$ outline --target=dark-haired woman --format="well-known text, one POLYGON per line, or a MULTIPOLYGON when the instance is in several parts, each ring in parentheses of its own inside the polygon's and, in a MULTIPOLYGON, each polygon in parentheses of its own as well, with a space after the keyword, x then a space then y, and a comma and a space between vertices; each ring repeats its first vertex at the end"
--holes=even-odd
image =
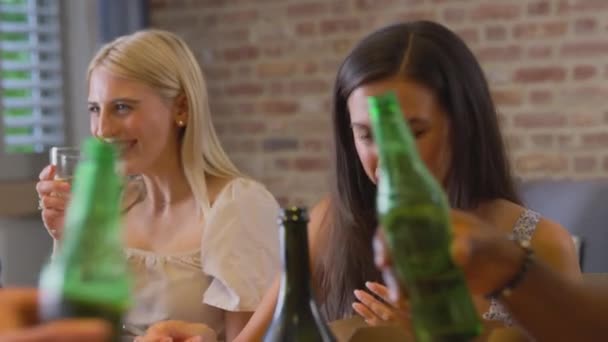
MULTIPOLYGON (((469 212, 497 229, 510 233, 515 239, 529 241, 537 256, 557 270, 576 278, 581 276, 573 244, 567 231, 558 225, 523 207, 515 190, 500 132, 496 112, 483 71, 470 50, 458 36, 441 25, 426 20, 392 25, 376 31, 359 42, 343 62, 338 72, 334 89, 333 132, 334 145, 333 190, 313 211, 309 228, 314 287, 323 312, 328 320, 337 320, 358 313, 372 326, 390 320, 407 320, 406 310, 395 308, 385 296, 386 289, 378 283, 382 277, 374 265, 371 243, 377 226, 375 210, 375 186, 378 175, 378 157, 370 127, 366 97, 390 91, 396 92, 406 119, 416 139, 420 155, 432 173, 443 185, 453 208, 469 212), (378 300, 367 293, 366 288, 385 300, 378 300)), ((259 340, 270 323, 278 294, 279 284, 277 280, 237 339, 244 341, 259 340)), ((476 297, 475 301, 489 328, 512 325, 511 317, 498 302, 476 297)))

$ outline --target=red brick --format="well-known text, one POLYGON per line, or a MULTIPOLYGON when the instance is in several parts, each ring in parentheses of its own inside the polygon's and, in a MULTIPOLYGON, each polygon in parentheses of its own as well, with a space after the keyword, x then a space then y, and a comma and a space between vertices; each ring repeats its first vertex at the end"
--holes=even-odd
POLYGON ((596 75, 597 71, 596 67, 591 65, 579 65, 574 67, 573 74, 573 78, 578 81, 585 80, 592 78, 596 75))
POLYGON ((221 67, 217 66, 213 65, 215 66, 208 66, 203 68, 203 72, 208 79, 213 80, 223 80, 231 78, 232 74, 232 70, 230 68, 226 67, 221 67))
POLYGON ((289 43, 285 43, 281 42, 282 43, 271 43, 261 48, 264 57, 276 58, 281 57, 287 55, 295 50, 295 43, 293 42, 289 43))
POLYGON ((562 47, 560 52, 562 56, 567 57, 596 57, 594 56, 605 57, 608 53, 608 41, 602 38, 602 40, 578 42, 565 43, 562 47))
POLYGON ((264 121, 239 121, 231 124, 231 133, 244 134, 244 135, 253 134, 257 134, 265 132, 266 128, 266 125, 264 121))
POLYGON ((568 148, 573 146, 574 144, 574 140, 572 134, 569 134, 565 135, 559 135, 557 136, 558 146, 561 148, 568 148))
POLYGON ((471 15, 471 19, 475 21, 490 20, 510 20, 515 19, 521 16, 521 6, 513 3, 506 3, 491 2, 487 3, 483 3, 478 6, 472 10, 471 15))
POLYGON ((229 48, 225 49, 223 55, 226 62, 233 62, 256 59, 259 55, 259 51, 257 47, 253 46, 240 46, 242 47, 229 48))
POLYGON ((528 57, 533 58, 545 59, 551 57, 553 54, 553 47, 551 46, 535 45, 529 47, 527 53, 528 57))
POLYGON ((252 153, 258 151, 258 143, 254 140, 249 139, 245 140, 234 140, 226 139, 223 143, 223 147, 230 153, 252 153))
POLYGON ((522 136, 520 135, 516 135, 508 134, 504 136, 504 140, 508 150, 511 151, 515 151, 523 148, 524 146, 524 140, 522 136))
POLYGON ((317 73, 317 72, 319 69, 319 67, 317 63, 313 62, 305 62, 301 64, 301 70, 304 75, 309 75, 317 73))
POLYGON ((488 26, 490 27, 486 27, 485 34, 487 40, 493 41, 502 40, 506 39, 507 33, 507 29, 503 26, 488 26))
POLYGON ((484 62, 488 62, 501 61, 509 62, 520 58, 522 54, 522 48, 517 45, 512 45, 509 46, 484 47, 478 50, 476 54, 477 58, 484 62))
POLYGON ((318 139, 311 139, 309 140, 304 140, 302 144, 302 147, 304 151, 311 152, 321 152, 327 150, 327 146, 329 145, 329 142, 320 140, 318 139))
POLYGON ((224 13, 220 16, 221 23, 227 23, 231 26, 236 24, 245 26, 250 25, 256 22, 259 17, 257 9, 250 9, 246 10, 233 11, 224 13))
POLYGON ((551 102, 553 98, 553 95, 551 91, 547 90, 532 90, 529 94, 529 102, 534 105, 546 104, 551 102))
POLYGON ((257 76, 264 78, 284 78, 288 77, 293 74, 296 69, 296 64, 291 62, 265 62, 257 64, 257 76))
POLYGON ((598 133, 586 133, 581 136, 581 143, 583 147, 601 147, 603 148, 608 147, 608 132, 600 132, 598 133))
POLYGON ((528 13, 532 16, 538 16, 545 15, 549 14, 551 9, 551 5, 549 0, 545 0, 541 1, 535 1, 531 3, 528 4, 528 13))
POLYGON ((567 32, 568 24, 566 21, 556 21, 554 22, 549 22, 545 23, 542 25, 542 29, 544 33, 544 37, 548 37, 546 38, 553 37, 560 37, 564 36, 567 32))
POLYGON ((604 157, 603 160, 603 169, 606 171, 608 171, 608 157, 604 157))
POLYGON ((477 28, 465 28, 461 29, 457 29, 453 31, 462 39, 468 43, 466 44, 474 44, 478 42, 479 40, 479 32, 477 28))
POLYGON ((546 133, 542 134, 536 134, 531 136, 531 142, 532 142, 534 146, 539 147, 545 148, 549 148, 553 147, 554 142, 555 138, 552 134, 546 133))
POLYGON ((596 127, 602 124, 601 118, 596 113, 590 112, 586 112, 584 113, 577 113, 569 115, 569 120, 570 126, 579 127, 596 127))
POLYGON ((284 83, 280 82, 274 82, 268 85, 269 92, 273 95, 273 96, 282 95, 286 92, 286 87, 284 83))
POLYGON ((275 160, 275 165, 278 170, 289 170, 291 167, 291 163, 289 159, 283 158, 278 158, 276 159, 275 160))
POLYGON ((304 80, 302 81, 292 81, 290 85, 290 90, 292 94, 299 95, 303 95, 322 94, 330 92, 331 90, 330 86, 326 82, 322 80, 304 80))
POLYGON ((295 17, 297 18, 304 17, 308 18, 321 15, 328 11, 328 5, 324 2, 297 2, 299 3, 292 4, 287 7, 287 15, 290 17, 295 17))
POLYGON ((524 67, 519 69, 515 71, 514 77, 514 81, 518 82, 527 83, 543 82, 552 81, 563 81, 566 75, 566 71, 563 67, 559 67, 524 67))
POLYGON ((361 22, 359 18, 348 18, 346 19, 338 19, 324 20, 320 22, 320 31, 322 35, 333 34, 340 32, 356 32, 360 30, 361 26, 361 22))
POLYGON ((537 34, 538 29, 539 31, 539 25, 536 23, 526 23, 522 24, 518 24, 514 26, 512 30, 513 37, 518 39, 521 38, 526 38, 535 37, 537 34))
POLYGON ((511 89, 497 89, 492 92, 492 96, 494 101, 497 106, 517 106, 523 104, 523 95, 521 90, 511 89))
POLYGON ((546 153, 533 153, 535 154, 530 154, 516 158, 515 164, 519 172, 549 172, 554 173, 567 171, 568 167, 568 160, 566 156, 546 153))
POLYGON ((514 116, 514 124, 516 127, 527 128, 557 128, 564 127, 566 123, 566 119, 563 115, 551 113, 528 113, 524 114, 518 114, 514 116))
POLYGON ((248 43, 250 40, 250 36, 251 30, 248 28, 238 28, 230 30, 223 30, 215 35, 222 37, 223 41, 228 41, 232 44, 239 43, 248 43))
POLYGON ((372 11, 377 11, 384 10, 395 7, 400 6, 407 8, 407 7, 422 4, 424 0, 356 0, 355 4, 355 8, 359 10, 372 11))
POLYGON ((598 162, 597 158, 593 156, 582 156, 580 157, 575 157, 573 161, 574 167, 574 171, 582 173, 583 172, 591 172, 595 170, 597 168, 598 162))
POLYGON ((296 169, 302 171, 318 171, 316 170, 322 171, 327 170, 329 166, 328 160, 324 158, 312 157, 300 157, 295 159, 293 164, 296 169))
POLYGON ((242 79, 246 79, 253 75, 253 69, 251 65, 249 64, 245 64, 237 67, 236 68, 236 75, 238 75, 238 77, 242 79))
POLYGON ((221 88, 217 86, 208 86, 207 90, 210 97, 211 95, 212 99, 214 97, 219 97, 221 96, 223 92, 222 88, 221 88))
POLYGON ((332 42, 331 43, 331 51, 332 51, 337 55, 345 55, 351 50, 353 46, 353 42, 349 39, 337 39, 332 42))
POLYGON ((264 88, 261 84, 257 83, 243 83, 245 82, 226 86, 224 91, 230 96, 258 96, 264 93, 264 88))
POLYGON ((268 100, 270 101, 265 101, 260 104, 260 110, 265 114, 277 115, 289 114, 293 114, 297 112, 299 108, 299 106, 297 102, 285 100, 268 100))
POLYGON ((391 16, 392 19, 398 21, 407 21, 428 20, 432 20, 436 21, 437 20, 435 11, 431 10, 408 10, 406 11, 398 12, 393 16, 395 17, 391 16))
POLYGON ((295 32, 297 36, 303 37, 307 37, 314 36, 317 34, 317 23, 315 22, 310 21, 308 22, 303 22, 296 24, 295 28, 295 32))
POLYGON ((466 11, 464 8, 456 7, 452 7, 448 8, 443 9, 443 20, 449 23, 458 23, 463 22, 466 16, 466 11))
POLYGON ((513 37, 517 39, 549 38, 561 37, 565 35, 567 31, 568 23, 565 21, 554 21, 550 22, 546 22, 542 23, 534 22, 520 24, 513 26, 513 37))
POLYGON ((263 150, 268 152, 281 151, 294 151, 298 149, 298 141, 293 138, 268 138, 262 141, 263 150))
POLYGON ((563 14, 569 12, 589 12, 603 10, 608 9, 608 3, 604 0, 579 0, 575 1, 571 0, 561 0, 558 6, 558 13, 563 14))
POLYGON ((574 22, 574 32, 577 34, 587 34, 595 32, 598 26, 597 22, 595 18, 582 18, 584 19, 579 19, 574 22))
POLYGON ((335 0, 330 3, 331 8, 331 12, 334 14, 342 14, 347 13, 350 9, 352 5, 352 1, 348 0, 335 0))

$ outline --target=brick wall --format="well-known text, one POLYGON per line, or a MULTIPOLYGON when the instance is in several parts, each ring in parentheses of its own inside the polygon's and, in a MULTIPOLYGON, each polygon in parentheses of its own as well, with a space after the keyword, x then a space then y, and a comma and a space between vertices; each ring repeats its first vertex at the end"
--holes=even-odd
POLYGON ((173 31, 184 37, 194 50, 205 71, 209 85, 214 120, 228 153, 242 169, 265 184, 283 203, 312 205, 326 190, 330 128, 330 92, 338 64, 357 40, 374 29, 398 20, 431 19, 447 25, 462 36, 480 59, 492 87, 516 174, 525 179, 549 177, 594 178, 608 176, 608 20, 608 0, 269 0, 151 0, 151 26, 173 31))

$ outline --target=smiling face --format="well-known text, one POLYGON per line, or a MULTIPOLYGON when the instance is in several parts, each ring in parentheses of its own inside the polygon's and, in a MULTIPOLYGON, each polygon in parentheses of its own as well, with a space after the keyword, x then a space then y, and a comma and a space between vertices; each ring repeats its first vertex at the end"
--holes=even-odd
POLYGON ((449 137, 449 124, 447 115, 441 107, 436 98, 434 93, 427 88, 402 77, 394 77, 364 84, 355 89, 350 95, 347 100, 356 151, 366 173, 373 183, 377 183, 379 171, 378 155, 372 134, 367 102, 367 97, 382 94, 389 91, 394 91, 397 95, 402 110, 412 132, 415 137, 419 154, 429 170, 444 185, 448 173, 451 155, 449 137))
POLYGON ((143 83, 122 78, 113 74, 103 67, 97 67, 91 74, 89 84, 88 107, 90 115, 90 126, 92 135, 99 138, 115 142, 120 148, 124 171, 128 174, 136 174, 147 173, 161 166, 179 153, 179 144, 178 129, 176 122, 183 119, 180 114, 169 101, 160 96, 156 90, 143 83))

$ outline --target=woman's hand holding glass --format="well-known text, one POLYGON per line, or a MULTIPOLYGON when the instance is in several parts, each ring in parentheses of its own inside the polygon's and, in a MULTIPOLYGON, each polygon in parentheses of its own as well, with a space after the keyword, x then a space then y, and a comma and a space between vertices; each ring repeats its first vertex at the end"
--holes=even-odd
POLYGON ((56 165, 49 165, 42 170, 39 176, 39 181, 36 185, 36 189, 39 199, 39 207, 44 225, 47 230, 53 239, 57 240, 61 238, 64 221, 65 212, 70 197, 71 185, 68 181, 56 179, 56 165))

